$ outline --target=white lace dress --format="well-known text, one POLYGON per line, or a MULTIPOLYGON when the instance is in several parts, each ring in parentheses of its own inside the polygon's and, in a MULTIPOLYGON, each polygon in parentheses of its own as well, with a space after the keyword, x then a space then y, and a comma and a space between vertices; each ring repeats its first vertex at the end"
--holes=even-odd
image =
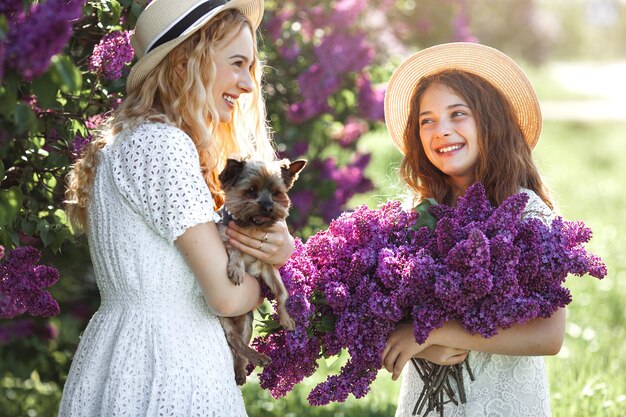
MULTIPOLYGON (((444 406, 444 417, 547 417, 551 415, 550 407, 549 388, 543 357, 498 355, 479 352, 470 352, 468 361, 476 380, 472 381, 464 368, 463 379, 467 402, 458 406, 449 403, 444 406)), ((424 385, 410 361, 403 371, 401 387, 396 417, 410 417, 424 385)), ((530 196, 523 217, 535 217, 547 222, 552 220, 554 214, 534 192, 523 189, 530 196)), ((427 417, 439 416, 437 412, 430 412, 427 417)))
POLYGON ((83 333, 64 388, 59 417, 144 417, 217 417, 246 415, 241 392, 235 383, 232 357, 218 319, 208 308, 196 280, 173 242, 189 227, 208 221, 218 221, 211 195, 201 176, 197 153, 191 139, 177 128, 157 123, 144 123, 132 131, 124 131, 102 150, 89 208, 89 225, 88 238, 91 256, 101 297, 101 305, 83 333))

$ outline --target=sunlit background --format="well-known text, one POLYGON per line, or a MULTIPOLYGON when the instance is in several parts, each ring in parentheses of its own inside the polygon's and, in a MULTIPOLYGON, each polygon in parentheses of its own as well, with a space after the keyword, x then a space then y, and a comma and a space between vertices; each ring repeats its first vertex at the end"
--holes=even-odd
MULTIPOLYGON (((373 207, 386 200, 403 198, 406 189, 396 174, 400 158, 383 125, 382 102, 386 81, 403 58, 422 48, 448 41, 481 42, 509 54, 527 72, 538 93, 544 116, 543 133, 533 154, 564 218, 583 221, 595 231, 589 248, 605 259, 610 273, 601 283, 590 277, 570 277, 567 284, 573 295, 563 349, 556 357, 547 357, 554 417, 622 416, 626 414, 626 333, 624 329, 626 290, 620 283, 626 279, 626 200, 624 183, 626 159, 626 0, 329 0, 299 1, 267 1, 260 48, 267 65, 265 91, 269 118, 281 156, 307 158, 311 162, 293 190, 290 223, 295 234, 305 239, 343 212, 363 203, 373 207)), ((11 0, 0 5, 0 254, 9 254, 16 246, 31 246, 43 252, 41 263, 58 268, 61 279, 49 289, 62 311, 50 319, 27 315, 0 318, 0 417, 55 416, 71 358, 81 332, 99 303, 84 238, 75 238, 62 211, 64 174, 109 112, 122 98, 129 64, 128 35, 146 2, 127 0, 84 1, 83 13, 63 0, 46 0, 34 8, 35 0, 11 0), (34 37, 51 42, 31 42, 34 37)), ((312 388, 329 374, 337 373, 346 357, 342 356, 321 363, 317 373, 280 400, 259 387, 255 372, 243 390, 249 416, 392 416, 400 387, 382 370, 367 397, 321 407, 308 406, 307 397, 312 388)))

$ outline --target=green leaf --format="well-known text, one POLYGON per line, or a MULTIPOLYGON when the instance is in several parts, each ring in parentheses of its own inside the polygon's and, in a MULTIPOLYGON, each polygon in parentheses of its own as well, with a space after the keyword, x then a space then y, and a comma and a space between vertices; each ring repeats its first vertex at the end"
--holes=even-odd
POLYGON ((258 333, 264 335, 268 335, 274 333, 282 328, 279 322, 273 319, 269 313, 264 320, 259 320, 260 324, 256 325, 258 333))
POLYGON ((118 24, 119 24, 122 11, 122 8, 120 4, 117 0, 111 0, 107 3, 103 3, 103 9, 98 13, 100 22, 102 23, 104 27, 109 28, 118 24))
POLYGON ((335 323, 336 321, 335 317, 331 314, 323 316, 319 321, 318 320, 315 324, 315 328, 319 331, 323 332, 324 333, 329 333, 333 331, 335 327, 335 323))
POLYGON ((58 55, 52 58, 52 64, 50 74, 54 82, 58 84, 64 93, 78 93, 82 87, 83 79, 80 71, 72 61, 70 57, 63 55, 58 55))
POLYGON ((66 240, 72 240, 73 236, 70 231, 67 227, 62 227, 55 235, 54 240, 50 243, 49 247, 54 253, 58 253, 61 247, 66 240))
POLYGON ((34 127, 37 121, 36 116, 27 104, 19 103, 15 107, 15 111, 13 116, 13 120, 16 127, 16 131, 20 133, 24 132, 34 127))
POLYGON ((33 91, 36 96, 40 106, 45 109, 55 108, 56 109, 60 109, 60 105, 56 100, 57 94, 60 88, 59 84, 55 83, 50 72, 46 72, 44 75, 33 81, 32 86, 33 91))
POLYGON ((0 226, 10 225, 15 219, 22 206, 23 196, 20 187, 14 186, 8 189, 0 189, 0 226))
POLYGON ((5 250, 12 247, 10 238, 8 233, 1 225, 0 227, 0 245, 4 246, 5 250))
POLYGON ((5 85, 0 85, 0 114, 7 118, 14 112, 15 107, 17 99, 17 83, 8 76, 7 79, 3 80, 5 85))
POLYGON ((436 226, 437 220, 429 211, 430 207, 438 204, 435 199, 429 198, 424 200, 413 209, 415 211, 419 214, 419 216, 416 222, 411 229, 417 230, 423 227, 427 227, 433 232, 436 226))
POLYGON ((23 219, 21 223, 21 230, 28 235, 32 235, 36 232, 36 228, 37 224, 33 221, 28 221, 30 220, 23 219))

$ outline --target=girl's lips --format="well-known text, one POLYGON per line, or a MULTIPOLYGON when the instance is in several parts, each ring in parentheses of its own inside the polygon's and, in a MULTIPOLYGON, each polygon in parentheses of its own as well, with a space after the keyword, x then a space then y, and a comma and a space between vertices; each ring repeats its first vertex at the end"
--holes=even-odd
POLYGON ((232 96, 227 94, 223 94, 223 98, 226 103, 231 107, 234 107, 237 97, 232 96))

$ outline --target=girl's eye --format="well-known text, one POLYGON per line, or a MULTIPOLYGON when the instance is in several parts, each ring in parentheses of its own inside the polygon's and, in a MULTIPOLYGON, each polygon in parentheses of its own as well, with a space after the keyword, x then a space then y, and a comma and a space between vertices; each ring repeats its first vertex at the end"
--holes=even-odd
POLYGON ((243 65, 243 61, 236 61, 232 63, 234 64, 232 65, 234 65, 239 68, 243 65))
POLYGON ((433 122, 433 120, 431 119, 423 119, 419 122, 419 126, 420 125, 422 126, 433 122))
POLYGON ((463 111, 454 111, 451 115, 451 117, 455 117, 466 116, 464 115, 468 114, 463 111))

